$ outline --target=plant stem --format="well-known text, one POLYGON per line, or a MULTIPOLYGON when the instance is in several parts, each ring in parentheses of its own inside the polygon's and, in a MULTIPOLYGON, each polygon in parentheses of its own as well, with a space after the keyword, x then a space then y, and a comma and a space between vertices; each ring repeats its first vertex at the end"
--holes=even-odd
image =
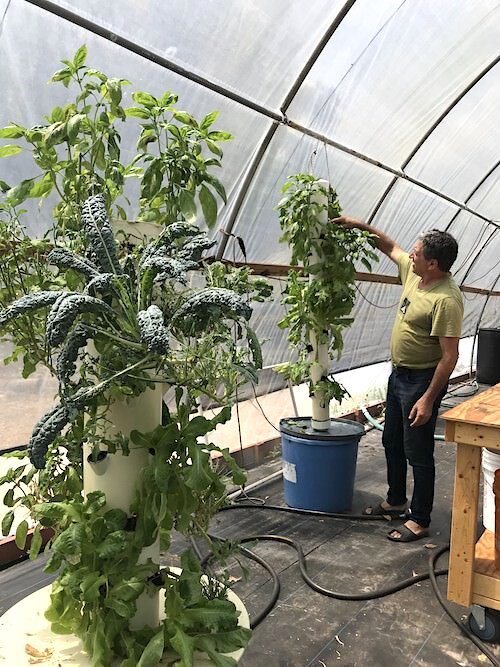
POLYGON ((140 343, 134 342, 111 333, 108 331, 99 328, 92 324, 92 329, 96 332, 121 344, 132 349, 143 351, 145 347, 140 343))

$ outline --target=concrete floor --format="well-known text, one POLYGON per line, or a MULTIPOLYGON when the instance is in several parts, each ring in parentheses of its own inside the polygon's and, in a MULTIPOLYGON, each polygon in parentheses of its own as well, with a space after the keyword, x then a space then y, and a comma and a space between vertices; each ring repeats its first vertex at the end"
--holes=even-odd
MULTIPOLYGON (((365 601, 338 600, 319 594, 307 586, 300 576, 296 552, 288 546, 274 542, 260 542, 248 547, 264 559, 276 570, 281 582, 281 591, 277 605, 255 630, 251 641, 240 663, 241 667, 406 667, 474 667, 491 664, 471 641, 464 636, 439 606, 428 580, 389 596, 365 601)), ((220 513, 213 522, 212 532, 221 537, 236 539, 254 535, 271 534, 287 537, 299 541, 306 555, 308 572, 313 580, 325 588, 350 595, 380 589, 427 570, 429 555, 449 541, 455 445, 437 441, 436 446, 437 475, 435 507, 430 537, 412 544, 395 544, 386 539, 386 532, 398 522, 373 522, 294 515, 262 508, 241 509, 220 513)), ((378 501, 385 493, 385 465, 379 430, 372 430, 362 438, 359 449, 354 498, 353 513, 360 513, 364 507, 378 501)), ((0 573, 0 614, 23 596, 48 582, 39 564, 24 562, 0 573)), ((245 581, 239 568, 234 566, 231 573, 238 580, 233 589, 242 599, 253 617, 263 608, 270 596, 272 587, 269 574, 254 562, 248 561, 249 576, 245 581)), ((250 493, 262 502, 285 506, 280 479, 250 493)), ((249 482, 264 477, 280 468, 280 461, 275 459, 250 470, 249 482)), ((451 608, 457 618, 465 615, 467 610, 452 603, 451 608)), ((175 541, 170 563, 176 564, 180 541, 175 541)), ((446 577, 439 577, 441 591, 446 592, 446 577)), ((500 662, 500 645, 490 646, 500 662)), ((447 553, 440 560, 439 567, 447 567, 447 553)))
MULTIPOLYGON (((476 666, 482 664, 480 651, 462 634, 440 607, 428 580, 386 597, 365 601, 336 600, 319 594, 305 584, 300 575, 295 550, 274 542, 259 542, 252 550, 271 564, 278 572, 282 586, 279 602, 271 613, 257 628, 241 663, 242 667, 296 667, 318 667, 337 665, 356 667, 476 666)), ((327 589, 349 594, 372 591, 426 571, 431 552, 448 543, 454 462, 454 446, 438 443, 437 496, 430 538, 411 544, 395 544, 386 539, 386 532, 397 523, 355 521, 290 515, 261 509, 232 511, 221 515, 214 530, 220 536, 236 538, 254 534, 271 533, 288 537, 300 542, 306 555, 309 576, 317 583, 327 589)), ((353 512, 358 512, 381 497, 385 489, 385 473, 379 433, 371 432, 362 440, 357 471, 353 512)), ((271 591, 270 577, 252 562, 250 580, 238 584, 235 589, 248 607, 251 616, 262 608, 271 591)), ((269 504, 283 504, 281 482, 264 487, 258 494, 269 504)), ((466 613, 466 609, 451 604, 457 618, 466 613)), ((440 577, 441 591, 446 592, 446 577, 440 577)), ((447 553, 440 560, 439 567, 447 567, 447 553)), ((500 645, 495 649, 500 661, 500 645)))

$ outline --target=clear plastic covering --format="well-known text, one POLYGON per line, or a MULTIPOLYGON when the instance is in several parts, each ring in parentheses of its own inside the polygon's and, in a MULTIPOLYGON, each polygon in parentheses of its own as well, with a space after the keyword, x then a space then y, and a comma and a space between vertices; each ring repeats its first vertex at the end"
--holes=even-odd
MULTIPOLYGON (((282 185, 290 174, 309 171, 333 184, 346 214, 368 220, 410 251, 419 233, 430 228, 448 229, 458 240, 460 249, 454 272, 460 285, 499 292, 500 238, 500 125, 497 118, 500 105, 499 1, 425 0, 287 1, 254 0, 240 3, 145 0, 80 0, 54 3, 0 0, 0 88, 2 92, 0 127, 14 121, 33 126, 55 106, 68 100, 64 86, 46 83, 63 58, 70 58, 82 43, 87 45, 89 64, 111 75, 131 80, 130 91, 143 90, 159 95, 170 89, 179 95, 179 107, 199 117, 218 109, 217 129, 231 132, 235 139, 224 146, 222 179, 229 197, 212 233, 225 260, 244 261, 236 236, 244 241, 247 261, 268 265, 289 263, 289 249, 281 242, 276 206, 282 185), (90 22, 84 28, 64 11, 90 22)), ((333 363, 338 371, 386 360, 391 326, 400 290, 394 284, 359 282, 354 324, 346 333, 342 359, 333 363)), ((293 357, 285 335, 275 324, 285 313, 279 302, 283 281, 275 280, 274 300, 255 309, 255 327, 264 344, 264 364, 269 366, 293 357)), ((498 295, 467 293, 463 337, 473 335, 479 326, 499 326, 498 295)), ((35 175, 32 160, 23 154, 0 161, 0 179, 10 184, 35 175)), ((24 223, 32 236, 41 236, 51 223, 50 198, 40 209, 29 201, 24 223)), ((134 157, 133 133, 124 126, 122 144, 125 160, 134 157)), ((269 371, 261 377, 260 394, 277 387, 282 382, 269 371)), ((382 255, 373 272, 395 277, 394 265, 382 255)), ((20 383, 12 391, 23 391, 20 383)))

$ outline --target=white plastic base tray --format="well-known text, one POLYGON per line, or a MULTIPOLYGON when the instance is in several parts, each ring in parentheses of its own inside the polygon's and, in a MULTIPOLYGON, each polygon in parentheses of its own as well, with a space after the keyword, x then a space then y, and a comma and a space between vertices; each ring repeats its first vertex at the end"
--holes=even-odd
MULTIPOLYGON (((81 641, 73 635, 57 635, 51 632, 50 624, 43 615, 50 603, 51 586, 49 585, 26 597, 7 611, 0 619, 0 667, 30 667, 37 664, 47 667, 90 667, 91 661, 83 649, 81 641)), ((228 598, 240 612, 239 625, 248 628, 250 624, 248 614, 242 602, 232 591, 228 591, 228 598)), ((195 660, 196 667, 213 667, 213 663, 200 653, 195 660)), ((244 653, 243 648, 228 655, 238 661, 244 653)), ((168 664, 170 658, 166 655, 160 664, 168 664)), ((160 595, 160 607, 163 612, 163 596, 160 595)), ((113 664, 119 665, 121 660, 113 664)))

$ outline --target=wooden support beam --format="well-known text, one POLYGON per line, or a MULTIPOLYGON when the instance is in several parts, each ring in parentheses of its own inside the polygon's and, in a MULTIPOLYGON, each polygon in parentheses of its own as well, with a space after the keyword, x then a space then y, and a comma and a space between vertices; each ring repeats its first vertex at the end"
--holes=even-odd
MULTIPOLYGON (((290 270, 294 271, 301 272, 301 267, 296 266, 275 264, 239 262, 226 260, 222 260, 223 264, 228 264, 238 268, 247 267, 251 269, 255 274, 270 277, 286 277, 290 270)), ((400 285, 399 277, 382 274, 362 272, 356 272, 356 280, 360 282, 367 282, 381 284, 387 284, 400 285)), ((469 286, 460 286, 462 292, 470 293, 488 296, 500 296, 500 291, 493 291, 486 289, 469 286)), ((204 261, 213 262, 214 258, 208 258, 204 261)))

